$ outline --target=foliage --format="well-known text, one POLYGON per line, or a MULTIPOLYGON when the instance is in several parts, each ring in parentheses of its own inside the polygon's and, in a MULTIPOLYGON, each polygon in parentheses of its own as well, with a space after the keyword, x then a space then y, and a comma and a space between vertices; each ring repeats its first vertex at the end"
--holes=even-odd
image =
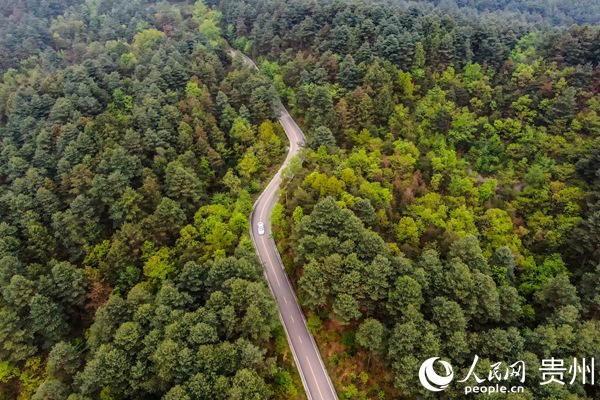
MULTIPOLYGON (((534 364, 551 355, 567 358, 599 355, 578 345, 577 338, 595 341, 599 335, 588 330, 598 319, 597 268, 600 261, 598 202, 599 91, 598 26, 570 26, 572 22, 597 22, 598 8, 586 2, 555 7, 553 2, 500 2, 512 11, 500 10, 499 2, 437 2, 429 9, 422 1, 378 3, 340 2, 309 3, 247 0, 222 2, 223 18, 235 26, 231 34, 252 41, 252 54, 266 58, 264 64, 294 116, 303 123, 309 140, 302 167, 286 179, 286 195, 281 197, 274 229, 283 258, 290 260, 302 304, 310 311, 312 326, 318 314, 322 332, 340 331, 339 339, 355 334, 358 352, 352 359, 357 366, 394 375, 393 389, 384 377, 378 381, 387 392, 418 399, 426 395, 416 379, 421 361, 435 355, 449 360, 456 369, 468 368, 475 354, 487 357, 486 362, 525 359, 534 364), (547 21, 566 25, 548 29, 547 21)), ((559 393, 528 386, 530 398, 566 398, 569 389, 573 398, 598 398, 596 388, 573 386, 559 393)), ((342 369, 337 370, 345 395, 360 398, 368 393, 342 369)), ((349 354, 336 352, 341 343, 329 343, 334 365, 349 354)), ((445 396, 459 398, 461 394, 448 389, 445 396)))
POLYGON ((84 398, 206 398, 207 393, 218 393, 224 398, 266 398, 273 393, 272 386, 293 394, 296 383, 274 382, 279 353, 271 348, 272 334, 278 327, 275 308, 259 265, 249 249, 248 222, 253 192, 285 152, 283 130, 272 111, 275 96, 269 80, 227 57, 221 35, 221 13, 213 5, 115 1, 111 3, 74 1, 45 3, 6 2, 0 15, 2 36, 0 66, 4 74, 0 89, 0 398, 47 399, 84 398))

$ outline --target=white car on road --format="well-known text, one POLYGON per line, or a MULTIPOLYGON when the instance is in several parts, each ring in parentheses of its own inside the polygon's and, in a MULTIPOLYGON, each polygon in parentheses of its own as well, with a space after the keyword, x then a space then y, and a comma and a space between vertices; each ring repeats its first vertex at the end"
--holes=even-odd
POLYGON ((258 222, 258 231, 259 235, 264 235, 265 231, 264 224, 261 220, 261 222, 258 222))

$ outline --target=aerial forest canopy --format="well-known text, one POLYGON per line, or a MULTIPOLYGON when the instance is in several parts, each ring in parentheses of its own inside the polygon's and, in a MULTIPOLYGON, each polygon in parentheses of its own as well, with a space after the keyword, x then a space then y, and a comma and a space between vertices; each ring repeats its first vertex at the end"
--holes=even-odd
MULTIPOLYGON (((281 97, 305 128, 310 138, 302 167, 297 166, 272 220, 287 269, 296 281, 301 303, 309 310, 309 324, 315 332, 342 398, 419 398, 430 395, 418 382, 419 365, 429 357, 443 357, 455 367, 455 376, 466 376, 475 355, 481 357, 476 372, 485 377, 493 362, 524 360, 528 366, 526 392, 511 398, 583 399, 600 397, 597 385, 541 385, 540 362, 551 357, 564 360, 568 371, 574 358, 600 359, 600 224, 600 65, 600 28, 588 25, 550 26, 551 8, 541 10, 540 19, 518 12, 535 2, 513 2, 503 10, 491 12, 485 2, 471 2, 477 8, 451 7, 451 13, 422 2, 374 4, 370 2, 253 1, 220 1, 229 41, 258 59, 262 74, 271 78, 281 97)), ((597 6, 573 19, 598 23, 597 6)), ((455 387, 434 398, 461 398, 464 394, 455 387)))
POLYGON ((410 0, 387 0, 389 4, 400 4, 405 7, 433 4, 440 12, 454 12, 460 9, 463 12, 471 14, 479 12, 488 13, 493 13, 499 16, 519 19, 542 24, 546 27, 553 24, 569 26, 573 24, 598 24, 600 17, 600 3, 594 0, 425 0, 421 2, 410 0))
MULTIPOLYGON (((185 2, 83 0, 0 0, 0 386, 0 399, 78 400, 97 399, 296 399, 302 396, 274 303, 247 233, 253 200, 286 155, 286 139, 272 108, 278 95, 309 136, 301 163, 295 163, 273 217, 274 235, 341 398, 422 398, 429 394, 418 384, 418 367, 427 357, 444 357, 464 376, 476 353, 483 376, 493 362, 524 360, 529 366, 526 392, 511 399, 599 399, 598 385, 540 385, 540 360, 550 358, 600 358, 600 9, 597 1, 395 1, 237 0, 185 2), (230 58, 229 45, 259 60, 260 75, 230 58)), ((462 398, 462 392, 449 388, 438 398, 462 398)))
POLYGON ((236 399, 291 398, 297 390, 290 373, 289 356, 275 307, 248 235, 248 219, 254 195, 285 154, 283 132, 273 115, 274 92, 269 80, 232 61, 220 39, 219 12, 208 10, 202 3, 186 5, 134 1, 86 2, 2 2, 1 30, 0 141, 0 399, 236 399))

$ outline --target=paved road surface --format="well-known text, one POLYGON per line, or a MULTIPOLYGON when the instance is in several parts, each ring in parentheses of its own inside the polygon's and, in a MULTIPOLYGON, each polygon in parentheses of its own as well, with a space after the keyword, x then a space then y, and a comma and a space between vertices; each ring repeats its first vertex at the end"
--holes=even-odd
MULTIPOLYGON (((312 335, 308 332, 305 320, 287 276, 284 271, 280 256, 274 241, 271 237, 270 215, 277 202, 277 193, 281 179, 281 172, 288 164, 291 158, 298 153, 305 142, 305 136, 284 107, 279 103, 280 114, 279 121, 283 127, 290 142, 288 154, 283 164, 254 205, 254 210, 250 217, 251 231, 251 236, 258 254, 265 268, 265 273, 272 292, 278 304, 281 321, 283 325, 309 400, 336 400, 337 396, 312 335), (265 224, 265 235, 259 235, 257 225, 260 220, 265 224)), ((241 55, 245 63, 255 68, 255 64, 248 57, 241 55)))

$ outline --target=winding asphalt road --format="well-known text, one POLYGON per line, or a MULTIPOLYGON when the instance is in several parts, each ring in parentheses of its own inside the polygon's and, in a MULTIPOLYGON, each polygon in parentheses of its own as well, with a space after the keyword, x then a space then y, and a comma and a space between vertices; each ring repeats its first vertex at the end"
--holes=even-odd
MULTIPOLYGON (((299 153, 306 139, 303 133, 283 105, 279 101, 276 106, 280 111, 279 121, 283 127, 290 142, 288 153, 284 162, 255 203, 250 219, 250 233, 258 255, 264 267, 265 272, 271 291, 277 302, 281 321, 286 332, 288 341, 309 400, 337 400, 337 396, 321 357, 313 337, 308 331, 305 318, 299 306, 297 299, 284 269, 279 252, 271 235, 270 215, 277 202, 278 192, 281 181, 281 173, 295 155, 299 153), (259 235, 257 226, 259 221, 264 222, 265 230, 264 235, 259 235)), ((243 54, 232 52, 232 54, 239 54, 247 65, 256 68, 254 62, 243 54)))

